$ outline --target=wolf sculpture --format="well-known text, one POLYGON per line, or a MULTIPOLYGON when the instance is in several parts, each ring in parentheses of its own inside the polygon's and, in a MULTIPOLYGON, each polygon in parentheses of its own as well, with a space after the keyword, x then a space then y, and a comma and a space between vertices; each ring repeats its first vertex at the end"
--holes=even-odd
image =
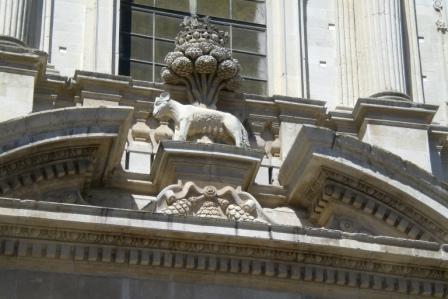
POLYGON ((241 122, 233 114, 191 105, 184 105, 176 101, 171 99, 169 93, 164 92, 154 101, 153 116, 159 119, 164 118, 168 118, 173 120, 175 124, 175 128, 173 140, 185 141, 190 137, 205 136, 212 140, 220 138, 222 139, 223 135, 227 135, 233 139, 236 146, 241 147, 249 147, 248 134, 241 122))

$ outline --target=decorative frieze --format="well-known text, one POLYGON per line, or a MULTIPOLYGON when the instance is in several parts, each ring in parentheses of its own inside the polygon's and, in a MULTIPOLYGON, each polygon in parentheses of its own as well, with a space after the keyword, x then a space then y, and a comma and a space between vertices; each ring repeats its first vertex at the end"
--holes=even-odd
POLYGON ((91 174, 93 167, 94 158, 98 150, 96 146, 84 147, 62 148, 51 151, 32 155, 19 160, 3 164, 0 168, 0 194, 5 195, 22 197, 26 194, 33 197, 32 187, 36 184, 40 184, 44 182, 59 179, 68 176, 78 176, 83 177, 84 184, 88 185, 90 182, 91 174))
POLYGON ((447 273, 441 270, 413 266, 352 259, 306 252, 291 251, 278 255, 281 251, 269 248, 258 248, 208 242, 185 241, 131 236, 80 231, 8 225, 0 225, 0 231, 3 236, 0 240, 0 259, 16 258, 51 259, 68 262, 71 267, 75 263, 95 263, 96 267, 106 266, 112 264, 123 265, 127 267, 158 267, 183 270, 211 272, 219 271, 223 274, 238 274, 286 280, 319 283, 336 286, 366 289, 441 298, 448 296, 446 283, 447 273))
POLYGON ((329 169, 324 169, 317 180, 309 189, 307 193, 307 197, 309 201, 310 216, 313 221, 320 221, 321 215, 329 203, 334 200, 348 205, 381 221, 385 224, 405 234, 412 239, 447 241, 447 232, 413 207, 391 197, 382 191, 369 185, 369 184, 341 174, 329 169))

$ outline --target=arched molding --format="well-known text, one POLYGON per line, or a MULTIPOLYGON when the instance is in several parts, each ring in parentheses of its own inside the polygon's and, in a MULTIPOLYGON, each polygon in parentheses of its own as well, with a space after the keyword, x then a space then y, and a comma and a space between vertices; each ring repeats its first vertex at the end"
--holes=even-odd
POLYGON ((334 200, 342 204, 347 204, 362 212, 378 218, 384 223, 394 227, 403 232, 410 238, 446 242, 448 238, 448 191, 445 186, 429 173, 415 165, 389 152, 374 146, 364 143, 353 137, 340 135, 330 130, 312 126, 303 126, 293 146, 280 171, 280 183, 289 189, 289 203, 293 206, 298 206, 308 210, 311 218, 315 220, 316 224, 322 224, 322 220, 318 221, 328 202, 334 200))
MULTIPOLYGON (((418 240, 445 242, 448 240, 446 230, 440 227, 430 219, 411 206, 402 203, 395 198, 363 182, 327 169, 323 169, 319 179, 306 195, 310 198, 316 198, 311 203, 309 209, 311 220, 315 223, 325 226, 334 210, 333 205, 345 205, 351 207, 353 211, 375 219, 381 224, 397 231, 405 237, 418 240)), ((383 231, 384 236, 389 234, 385 231, 383 231)))
POLYGON ((96 108, 84 108, 76 107, 40 112, 0 123, 0 130, 5 133, 0 137, 0 195, 22 198, 29 196, 40 199, 45 193, 63 188, 78 188, 82 190, 91 183, 95 183, 104 180, 114 169, 119 163, 129 128, 133 109, 127 107, 113 108, 106 107, 96 108))

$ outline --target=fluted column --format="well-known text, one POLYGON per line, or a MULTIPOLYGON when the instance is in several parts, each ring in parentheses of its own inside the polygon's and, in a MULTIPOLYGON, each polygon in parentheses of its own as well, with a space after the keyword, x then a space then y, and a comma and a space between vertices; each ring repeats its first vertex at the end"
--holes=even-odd
POLYGON ((32 4, 32 0, 0 0, 0 35, 4 35, 16 38, 26 43, 29 31, 30 16, 32 4))
POLYGON ((345 107, 353 107, 356 101, 359 97, 358 68, 356 45, 355 30, 356 26, 355 22, 354 3, 360 0, 337 0, 337 22, 338 34, 337 39, 338 43, 339 75, 339 101, 338 105, 345 107))
POLYGON ((354 0, 356 20, 356 29, 358 60, 358 69, 360 92, 360 97, 381 96, 407 96, 406 73, 403 43, 403 29, 400 0, 354 0))

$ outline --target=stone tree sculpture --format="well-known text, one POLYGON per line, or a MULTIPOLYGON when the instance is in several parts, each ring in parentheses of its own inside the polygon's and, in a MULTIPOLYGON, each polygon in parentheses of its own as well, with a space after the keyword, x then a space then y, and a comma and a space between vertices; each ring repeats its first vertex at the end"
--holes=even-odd
POLYGON ((181 24, 183 28, 178 34, 175 40, 175 47, 174 51, 168 53, 165 58, 166 68, 162 69, 161 76, 164 82, 168 84, 183 85, 187 86, 188 97, 191 104, 195 105, 204 106, 208 108, 215 109, 219 94, 222 89, 233 91, 237 90, 240 86, 241 79, 239 75, 240 65, 238 61, 232 58, 230 50, 224 47, 228 39, 228 33, 217 29, 214 25, 210 24, 208 17, 201 18, 193 17, 186 17, 181 24))

